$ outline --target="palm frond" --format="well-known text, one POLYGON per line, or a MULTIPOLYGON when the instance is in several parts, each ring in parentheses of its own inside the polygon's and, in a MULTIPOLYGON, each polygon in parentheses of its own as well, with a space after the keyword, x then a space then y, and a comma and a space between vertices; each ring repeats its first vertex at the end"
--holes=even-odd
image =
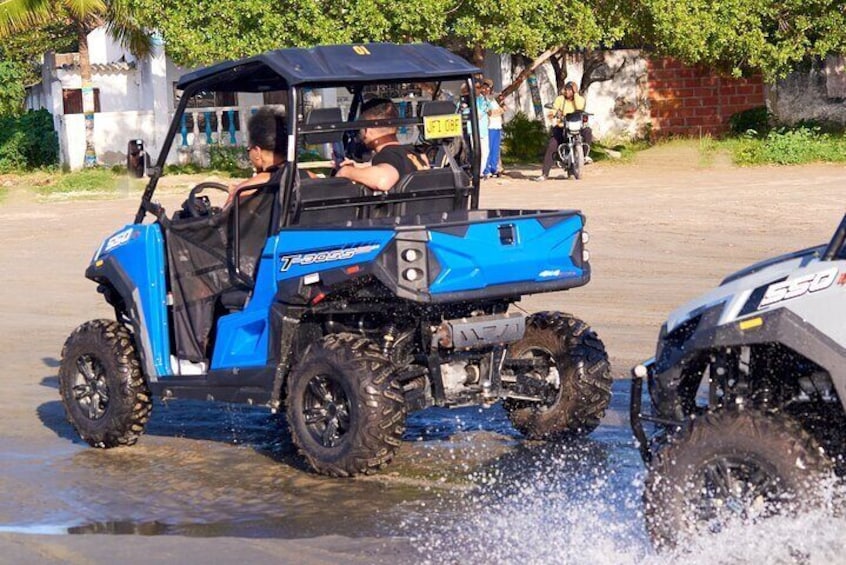
POLYGON ((93 16, 101 14, 107 10, 107 3, 103 0, 61 0, 61 2, 67 9, 73 18, 79 21, 83 21, 93 16))
POLYGON ((48 0, 0 0, 0 37, 11 35, 11 34, 34 26, 49 20, 51 17, 51 2, 48 0))
POLYGON ((130 2, 123 0, 112 0, 109 4, 105 19, 108 24, 108 29, 113 38, 137 57, 147 57, 152 51, 153 45, 151 35, 138 22, 133 12, 130 2))

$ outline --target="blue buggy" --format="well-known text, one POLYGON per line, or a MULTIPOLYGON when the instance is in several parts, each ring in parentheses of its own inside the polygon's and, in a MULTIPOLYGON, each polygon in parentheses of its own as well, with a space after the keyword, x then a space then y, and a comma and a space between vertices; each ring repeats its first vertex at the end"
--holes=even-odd
POLYGON ((455 102, 422 100, 395 119, 362 120, 358 113, 366 97, 421 83, 462 86, 475 97, 473 77, 479 70, 445 49, 429 45, 363 44, 280 50, 191 72, 176 84, 182 95, 134 221, 103 240, 85 272, 115 311, 115 320, 92 320, 75 329, 64 345, 59 376, 62 399, 72 425, 89 445, 106 448, 136 443, 150 417, 153 398, 189 398, 248 403, 285 411, 293 441, 310 466, 319 473, 342 477, 371 472, 389 463, 401 442, 407 413, 433 406, 489 405, 502 400, 513 425, 529 439, 559 439, 593 431, 610 401, 611 376, 605 347, 586 323, 569 314, 548 312, 526 315, 510 307, 525 294, 566 290, 586 284, 590 276, 583 215, 573 210, 479 210, 479 137, 474 103, 464 115, 455 102), (285 110, 289 143, 286 163, 265 185, 225 206, 212 205, 222 185, 204 182, 192 188, 181 208, 170 214, 152 198, 191 97, 206 92, 243 94, 244 99, 272 100, 285 110), (386 194, 331 175, 331 163, 316 163, 329 173, 312 178, 299 172, 316 164, 299 159, 305 148, 352 147, 356 131, 366 127, 398 127, 430 158, 431 168, 406 175, 386 194))

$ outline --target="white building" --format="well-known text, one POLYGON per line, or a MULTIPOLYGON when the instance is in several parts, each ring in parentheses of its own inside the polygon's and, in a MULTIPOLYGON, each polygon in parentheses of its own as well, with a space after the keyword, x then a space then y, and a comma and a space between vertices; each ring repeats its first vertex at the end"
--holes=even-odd
MULTIPOLYGON (((191 69, 180 68, 166 57, 161 41, 156 42, 153 55, 146 59, 137 59, 114 42, 103 27, 90 33, 88 39, 95 100, 95 146, 98 162, 103 165, 126 164, 127 143, 134 139, 143 139, 147 153, 156 158, 165 137, 178 100, 175 85, 179 78, 191 69)), ((26 103, 28 109, 46 108, 53 114, 55 128, 59 136, 61 162, 76 170, 83 166, 85 147, 85 130, 78 54, 60 54, 46 53, 42 70, 42 82, 29 88, 26 103)), ((185 131, 177 134, 167 162, 176 164, 181 158, 208 159, 208 153, 196 150, 210 142, 242 145, 244 141, 245 122, 251 110, 269 101, 261 94, 238 94, 223 101, 221 95, 207 99, 195 98, 185 120, 185 131)))

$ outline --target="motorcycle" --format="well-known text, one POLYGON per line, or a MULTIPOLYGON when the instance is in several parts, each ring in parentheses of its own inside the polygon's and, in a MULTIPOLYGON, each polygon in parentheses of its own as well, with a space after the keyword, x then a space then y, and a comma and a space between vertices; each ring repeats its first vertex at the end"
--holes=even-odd
POLYGON ((577 180, 581 178, 586 156, 590 154, 590 145, 583 140, 582 129, 587 126, 588 119, 591 114, 579 110, 564 115, 559 111, 554 114, 554 127, 561 127, 564 131, 563 142, 559 146, 554 158, 555 162, 568 176, 572 176, 577 180))

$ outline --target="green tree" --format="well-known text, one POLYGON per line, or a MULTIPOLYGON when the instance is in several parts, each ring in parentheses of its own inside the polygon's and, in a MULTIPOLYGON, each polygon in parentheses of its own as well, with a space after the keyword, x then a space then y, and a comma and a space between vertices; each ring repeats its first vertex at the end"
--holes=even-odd
POLYGON ((179 64, 188 66, 203 65, 222 60, 249 56, 273 49, 321 44, 378 41, 432 41, 444 36, 446 15, 454 0, 428 0, 412 7, 392 0, 329 1, 325 0, 284 0, 277 2, 257 0, 135 0, 134 5, 142 21, 160 32, 167 46, 168 55, 179 64))
POLYGON ((60 51, 75 48, 75 35, 65 21, 53 24, 47 24, 6 37, 0 44, 0 116, 17 114, 23 107, 26 86, 37 83, 40 79, 40 65, 44 52, 50 50, 60 51))
POLYGON ((689 0, 683 3, 672 0, 641 0, 648 13, 649 27, 645 30, 654 46, 660 51, 688 62, 720 67, 737 76, 750 71, 760 71, 768 81, 784 75, 807 57, 820 56, 846 49, 846 8, 842 0, 707 0, 689 0))
MULTIPOLYGON (((566 78, 563 53, 577 51, 584 56, 586 68, 602 66, 602 58, 593 50, 622 44, 631 47, 648 47, 689 62, 721 67, 736 74, 752 70, 762 71, 769 80, 782 74, 807 57, 846 50, 846 11, 842 0, 586 0, 426 0, 412 4, 388 0, 193 0, 135 0, 134 5, 148 27, 159 29, 167 43, 168 52, 179 64, 196 65, 255 54, 269 49, 330 43, 377 41, 426 41, 440 43, 459 51, 480 64, 484 49, 515 54, 527 65, 541 55, 552 62, 558 82, 566 78)), ((586 73, 585 81, 591 81, 594 73, 586 73)))
POLYGON ((85 114, 85 137, 86 143, 85 166, 96 166, 96 153, 94 147, 94 103, 87 35, 95 28, 106 25, 113 36, 139 57, 145 56, 150 52, 152 44, 148 35, 136 20, 129 0, 62 0, 58 2, 47 0, 0 0, 0 38, 8 37, 25 30, 32 30, 46 23, 61 21, 61 18, 69 18, 75 30, 79 49, 83 97, 83 110, 85 114))
POLYGON ((19 62, 3 60, 0 63, 0 117, 11 116, 16 116, 20 114, 23 108, 23 101, 25 97, 25 91, 24 78, 26 74, 25 69, 19 62))
POLYGON ((462 3, 449 22, 450 33, 478 52, 481 47, 502 53, 514 53, 535 57, 551 47, 583 48, 600 44, 606 37, 591 3, 573 0, 479 0, 475 2, 462 3))

